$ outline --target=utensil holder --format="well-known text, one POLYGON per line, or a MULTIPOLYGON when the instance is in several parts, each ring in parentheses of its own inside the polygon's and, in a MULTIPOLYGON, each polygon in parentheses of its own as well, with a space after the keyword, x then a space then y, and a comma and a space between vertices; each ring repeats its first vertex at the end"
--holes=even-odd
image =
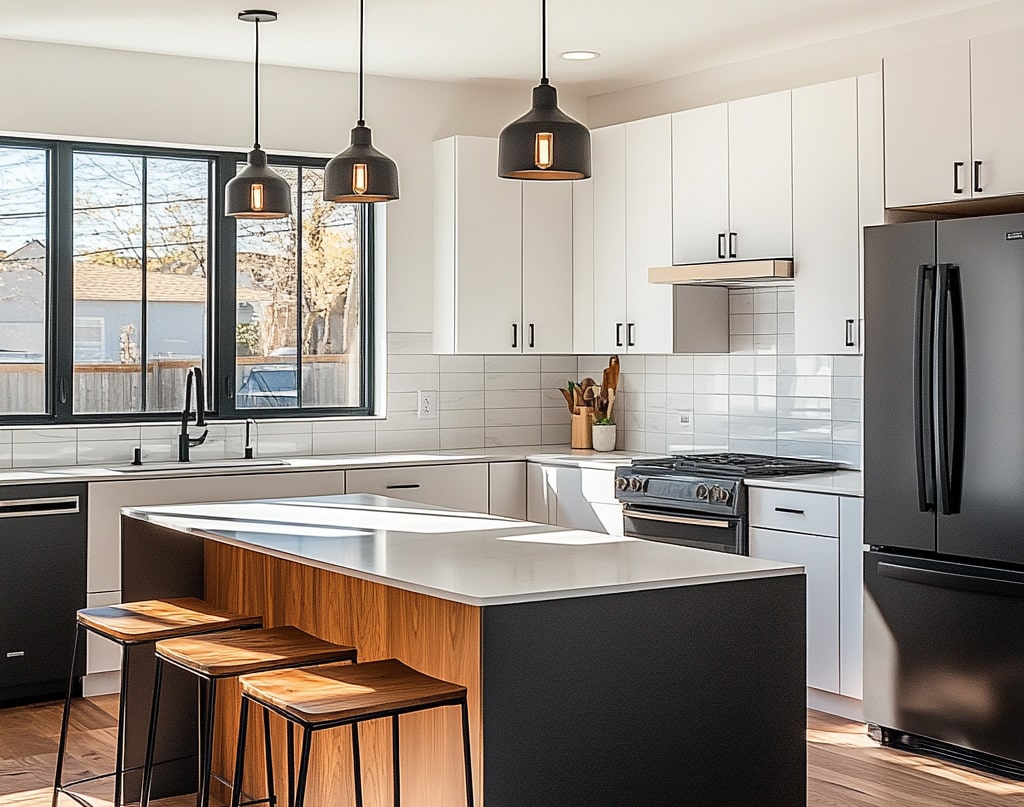
POLYGON ((594 418, 592 407, 579 407, 579 413, 571 414, 571 447, 575 449, 589 449, 593 447, 592 440, 592 431, 594 418))

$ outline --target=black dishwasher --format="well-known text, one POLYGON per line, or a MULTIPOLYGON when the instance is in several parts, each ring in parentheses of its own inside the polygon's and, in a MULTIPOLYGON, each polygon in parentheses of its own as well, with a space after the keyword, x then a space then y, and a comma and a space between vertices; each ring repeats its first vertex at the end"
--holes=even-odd
MULTIPOLYGON (((0 702, 36 698, 63 693, 66 688, 74 641, 77 610, 86 606, 87 532, 87 484, 57 484, 48 485, 0 485, 0 702)), ((79 676, 84 673, 84 659, 74 673, 79 676)))

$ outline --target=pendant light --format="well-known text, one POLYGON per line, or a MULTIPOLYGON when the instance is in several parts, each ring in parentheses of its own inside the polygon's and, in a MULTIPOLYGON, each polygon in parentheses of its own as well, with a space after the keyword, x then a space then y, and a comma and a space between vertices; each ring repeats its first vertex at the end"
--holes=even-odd
POLYGON ((324 200, 342 203, 363 203, 388 202, 399 198, 398 170, 395 163, 372 145, 371 131, 365 124, 363 108, 364 86, 364 0, 359 1, 359 105, 357 126, 351 130, 351 146, 328 162, 324 176, 324 200))
POLYGON ((561 111, 557 105, 557 91, 549 82, 547 75, 547 2, 542 0, 542 77, 539 85, 533 89, 533 105, 530 111, 504 128, 499 138, 498 175, 504 178, 524 180, 575 180, 591 177, 591 150, 589 129, 561 111))
POLYGON ((240 219, 275 219, 289 216, 292 211, 292 189, 288 182, 268 166, 266 153, 262 150, 259 141, 259 24, 276 21, 278 16, 275 11, 247 10, 238 14, 238 20, 255 23, 254 99, 255 136, 253 150, 249 152, 246 167, 227 183, 225 191, 225 214, 240 219))

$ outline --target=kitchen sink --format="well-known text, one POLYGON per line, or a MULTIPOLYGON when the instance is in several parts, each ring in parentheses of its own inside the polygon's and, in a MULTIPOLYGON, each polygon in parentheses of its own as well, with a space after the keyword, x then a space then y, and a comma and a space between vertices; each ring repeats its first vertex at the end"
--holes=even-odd
POLYGON ((39 472, 47 475, 72 476, 76 475, 89 476, 103 476, 109 474, 129 474, 189 470, 199 473, 206 471, 231 469, 242 470, 253 468, 290 465, 288 461, 278 458, 268 458, 264 459, 231 459, 182 462, 172 461, 144 463, 140 465, 124 464, 112 465, 80 466, 56 469, 51 472, 39 472))

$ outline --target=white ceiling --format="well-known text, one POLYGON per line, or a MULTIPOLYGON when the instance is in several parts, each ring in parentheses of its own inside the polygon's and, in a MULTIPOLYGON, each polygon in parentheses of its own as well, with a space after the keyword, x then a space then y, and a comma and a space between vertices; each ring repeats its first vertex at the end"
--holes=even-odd
MULTIPOLYGON (((680 75, 697 70, 990 3, 994 0, 626 0, 548 0, 552 83, 567 91, 591 95, 680 75), (589 62, 567 62, 556 55, 568 49, 599 50, 602 58, 589 62)), ((434 80, 494 82, 532 80, 539 76, 540 0, 366 0, 367 73, 434 80)), ((0 0, 0 37, 148 52, 244 61, 252 59, 252 27, 235 19, 244 6, 237 0, 174 0, 168 4, 141 0, 0 0)), ((255 6, 279 11, 280 21, 261 29, 263 63, 351 71, 357 68, 357 0, 252 0, 255 6)))

